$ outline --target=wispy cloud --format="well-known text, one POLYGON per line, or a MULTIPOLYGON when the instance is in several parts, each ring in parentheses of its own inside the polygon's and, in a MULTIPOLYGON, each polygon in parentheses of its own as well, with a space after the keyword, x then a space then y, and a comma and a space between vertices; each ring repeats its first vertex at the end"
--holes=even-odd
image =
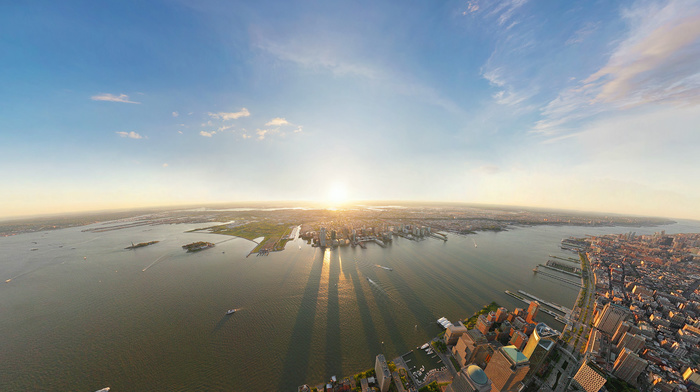
POLYGON ((162 166, 164 168, 168 167, 169 166, 168 163, 163 163, 162 166))
POLYGON ((213 113, 209 112, 208 115, 213 118, 220 119, 225 121, 250 116, 250 112, 246 108, 242 108, 239 112, 225 112, 213 113))
POLYGON ((279 118, 274 118, 265 124, 267 126, 277 126, 290 125, 290 124, 286 119, 277 117, 279 118))
POLYGON ((675 0, 662 5, 646 3, 623 11, 623 16, 631 27, 625 39, 618 44, 605 65, 575 86, 563 91, 542 110, 542 119, 536 123, 533 132, 551 135, 566 131, 567 125, 575 121, 588 118, 600 113, 652 104, 668 104, 695 105, 700 103, 700 56, 700 3, 695 1, 675 0))
POLYGON ((264 129, 258 129, 256 132, 257 135, 259 140, 264 140, 267 133, 268 135, 269 131, 270 130, 264 129))
POLYGON ((133 131, 130 132, 126 132, 120 131, 118 132, 114 132, 117 134, 121 137, 136 139, 141 139, 144 137, 143 136, 133 131))
POLYGON ((202 136, 206 137, 210 137, 210 138, 218 132, 214 131, 209 132, 205 131, 201 131, 198 133, 202 136))
POLYGON ((172 114, 173 117, 178 117, 179 115, 180 114, 176 111, 173 111, 172 114))
POLYGON ((583 42, 585 38, 596 31, 600 25, 600 22, 587 22, 585 25, 575 32, 573 34, 565 43, 567 45, 571 45, 583 42))
MULTIPOLYGON (((478 0, 471 0, 467 2, 466 9, 461 13, 464 15, 483 13, 485 17, 492 18, 494 17, 500 27, 511 21, 517 10, 525 4, 529 0, 512 0, 490 1, 483 3, 478 0)), ((506 28, 506 31, 519 22, 513 20, 506 28)))
POLYGON ((135 104, 140 104, 140 102, 131 101, 128 95, 125 94, 115 95, 107 93, 101 93, 91 97, 92 100, 98 101, 102 101, 117 102, 135 104))

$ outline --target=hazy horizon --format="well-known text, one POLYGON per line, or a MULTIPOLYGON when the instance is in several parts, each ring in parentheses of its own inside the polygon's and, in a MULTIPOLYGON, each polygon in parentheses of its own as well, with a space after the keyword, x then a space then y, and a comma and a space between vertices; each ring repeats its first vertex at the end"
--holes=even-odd
POLYGON ((531 0, 419 2, 364 2, 321 4, 297 2, 220 3, 215 1, 111 2, 97 4, 71 0, 6 4, 0 14, 0 48, 6 57, 0 73, 0 156, 4 186, 0 188, 0 219, 81 212, 253 201, 306 200, 332 205, 362 200, 431 200, 455 203, 499 205, 700 220, 700 131, 700 2, 688 0, 626 0, 613 3, 548 3, 531 0))

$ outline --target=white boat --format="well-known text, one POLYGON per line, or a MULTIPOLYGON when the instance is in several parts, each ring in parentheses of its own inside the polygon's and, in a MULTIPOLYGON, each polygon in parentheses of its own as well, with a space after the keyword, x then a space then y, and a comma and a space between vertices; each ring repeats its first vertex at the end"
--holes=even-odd
POLYGON ((229 309, 226 313, 226 315, 228 315, 232 314, 236 312, 236 309, 229 309))
POLYGON ((424 350, 429 347, 429 343, 425 343, 422 347, 421 345, 421 349, 424 350))
POLYGON ((101 389, 97 391, 94 392, 108 392, 110 391, 110 387, 106 387, 101 389))

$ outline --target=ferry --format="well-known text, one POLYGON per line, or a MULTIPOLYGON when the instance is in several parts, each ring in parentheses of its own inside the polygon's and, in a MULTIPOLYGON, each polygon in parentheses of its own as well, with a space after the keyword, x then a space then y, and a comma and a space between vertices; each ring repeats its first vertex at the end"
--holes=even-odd
POLYGON ((236 312, 236 309, 231 309, 227 311, 226 314, 226 315, 230 315, 236 312))

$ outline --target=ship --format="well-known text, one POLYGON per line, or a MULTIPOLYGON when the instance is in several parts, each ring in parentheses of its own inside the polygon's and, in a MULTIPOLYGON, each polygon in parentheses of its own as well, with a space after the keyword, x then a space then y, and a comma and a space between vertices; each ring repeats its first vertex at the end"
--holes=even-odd
POLYGON ((226 311, 226 315, 230 315, 236 312, 236 309, 230 309, 226 311))

